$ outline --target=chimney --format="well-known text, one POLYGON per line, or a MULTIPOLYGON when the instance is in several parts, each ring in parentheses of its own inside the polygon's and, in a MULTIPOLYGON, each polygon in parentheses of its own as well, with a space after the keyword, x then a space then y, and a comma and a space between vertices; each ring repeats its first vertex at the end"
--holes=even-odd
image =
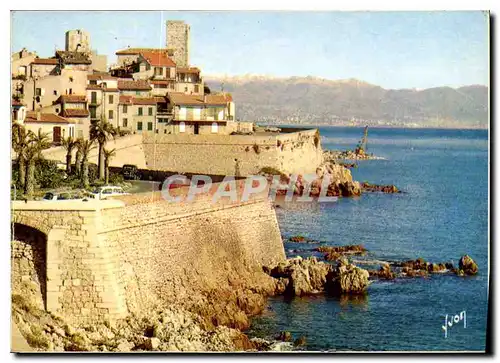
POLYGON ((41 113, 42 112, 38 111, 36 113, 36 120, 39 121, 41 120, 41 113))

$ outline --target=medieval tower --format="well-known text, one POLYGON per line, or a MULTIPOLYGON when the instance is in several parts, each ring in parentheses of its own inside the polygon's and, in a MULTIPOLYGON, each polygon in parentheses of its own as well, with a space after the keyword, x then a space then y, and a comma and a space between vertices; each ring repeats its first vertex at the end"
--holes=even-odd
POLYGON ((91 50, 90 41, 90 37, 89 33, 80 29, 75 30, 71 30, 66 32, 65 46, 65 50, 67 51, 90 52, 91 50))
POLYGON ((189 66, 189 53, 190 26, 182 21, 174 20, 169 20, 166 27, 167 37, 167 47, 173 49, 173 59, 176 64, 181 67, 185 67, 189 66))

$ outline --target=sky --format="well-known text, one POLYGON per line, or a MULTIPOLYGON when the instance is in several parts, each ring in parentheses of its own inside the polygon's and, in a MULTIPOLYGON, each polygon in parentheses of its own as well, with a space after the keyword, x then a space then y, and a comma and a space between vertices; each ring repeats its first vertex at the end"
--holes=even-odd
POLYGON ((254 12, 245 11, 237 12, 117 11, 113 12, 97 11, 15 11, 11 18, 11 51, 17 51, 24 47, 37 53, 41 57, 53 56, 55 49, 64 49, 66 29, 83 29, 89 32, 92 48, 108 56, 108 64, 116 60, 115 51, 129 47, 162 47, 166 45, 166 20, 185 20, 191 27, 191 42, 190 63, 201 68, 204 75, 240 75, 253 74, 279 77, 300 76, 312 76, 334 80, 354 78, 386 88, 426 88, 444 86, 457 87, 473 84, 489 85, 489 55, 488 14, 479 11, 415 12, 254 12))

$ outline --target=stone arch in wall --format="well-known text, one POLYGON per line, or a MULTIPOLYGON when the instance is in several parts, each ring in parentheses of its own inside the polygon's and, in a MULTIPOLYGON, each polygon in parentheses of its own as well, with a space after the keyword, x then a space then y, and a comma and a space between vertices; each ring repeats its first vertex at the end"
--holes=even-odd
POLYGON ((25 294, 31 294, 34 301, 43 309, 47 309, 47 234, 38 229, 25 224, 17 223, 13 223, 12 227, 11 250, 11 281, 13 293, 17 292, 25 294))

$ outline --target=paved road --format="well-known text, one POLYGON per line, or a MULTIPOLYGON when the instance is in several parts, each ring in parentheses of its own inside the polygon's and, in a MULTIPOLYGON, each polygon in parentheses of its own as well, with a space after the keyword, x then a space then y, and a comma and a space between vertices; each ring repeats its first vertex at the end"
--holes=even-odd
POLYGON ((159 191, 160 183, 161 182, 151 181, 146 181, 138 180, 136 181, 131 181, 129 182, 133 185, 130 189, 126 190, 126 192, 131 193, 141 193, 155 191, 159 191))
POLYGON ((20 352, 31 352, 35 351, 34 349, 30 347, 26 340, 22 335, 13 319, 11 319, 11 352, 17 353, 20 352))

